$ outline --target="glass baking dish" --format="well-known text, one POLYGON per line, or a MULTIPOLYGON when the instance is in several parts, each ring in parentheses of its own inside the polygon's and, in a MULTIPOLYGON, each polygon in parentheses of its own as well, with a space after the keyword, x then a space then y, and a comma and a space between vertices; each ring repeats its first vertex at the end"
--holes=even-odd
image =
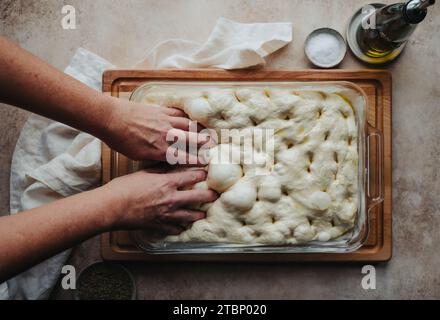
MULTIPOLYGON (((131 94, 130 101, 142 103, 145 96, 151 88, 162 88, 167 91, 175 89, 182 90, 182 89, 197 90, 219 88, 236 88, 276 89, 287 89, 297 91, 317 91, 327 93, 336 93, 343 97, 353 107, 358 133, 358 206, 354 226, 352 230, 335 240, 324 242, 315 240, 305 243, 290 245, 238 244, 224 243, 178 242, 168 242, 161 240, 152 241, 150 236, 143 231, 130 231, 130 236, 139 248, 150 254, 192 254, 247 253, 345 253, 354 251, 362 246, 368 236, 369 228, 369 211, 383 201, 381 174, 381 161, 376 161, 377 169, 375 178, 370 177, 370 154, 373 154, 375 159, 381 159, 382 142, 381 133, 376 129, 367 124, 367 97, 361 88, 354 83, 342 81, 322 82, 282 82, 278 81, 272 82, 220 82, 162 81, 160 82, 147 82, 140 86, 131 94), (370 142, 375 139, 374 147, 370 147, 370 142), (374 187, 370 186, 370 181, 374 183, 374 187)), ((128 160, 128 171, 132 172, 142 169, 148 168, 148 164, 135 161, 128 160)))

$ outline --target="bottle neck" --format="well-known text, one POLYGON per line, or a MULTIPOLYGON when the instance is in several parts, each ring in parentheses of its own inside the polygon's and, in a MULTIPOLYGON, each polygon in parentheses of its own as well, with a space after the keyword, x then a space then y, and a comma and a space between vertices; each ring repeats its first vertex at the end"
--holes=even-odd
POLYGON ((410 0, 403 8, 403 16, 406 22, 412 24, 417 24, 424 20, 427 14, 427 7, 431 6, 431 5, 435 4, 435 0, 410 0))

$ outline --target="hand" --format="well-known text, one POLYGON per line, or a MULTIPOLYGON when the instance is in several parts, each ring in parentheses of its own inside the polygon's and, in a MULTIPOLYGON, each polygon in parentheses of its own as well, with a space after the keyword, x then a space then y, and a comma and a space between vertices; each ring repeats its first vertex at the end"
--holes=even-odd
POLYGON ((193 222, 205 218, 205 212, 187 209, 190 205, 215 201, 219 195, 211 190, 182 190, 206 179, 206 172, 199 170, 174 173, 162 174, 154 174, 141 171, 125 176, 113 180, 103 187, 109 197, 111 206, 115 213, 113 226, 117 229, 152 229, 168 235, 177 235, 189 227, 193 222))
MULTIPOLYGON (((154 160, 165 161, 167 149, 170 147, 170 143, 166 141, 167 135, 170 131, 175 134, 184 135, 186 143, 191 142, 199 146, 209 140, 209 136, 188 131, 190 126, 191 121, 183 111, 173 108, 168 108, 155 105, 146 105, 124 101, 116 98, 112 98, 113 105, 111 114, 108 121, 106 133, 103 139, 111 148, 121 153, 134 160, 154 160)), ((189 163, 201 163, 200 159, 196 155, 179 153, 179 155, 185 156, 189 163)))

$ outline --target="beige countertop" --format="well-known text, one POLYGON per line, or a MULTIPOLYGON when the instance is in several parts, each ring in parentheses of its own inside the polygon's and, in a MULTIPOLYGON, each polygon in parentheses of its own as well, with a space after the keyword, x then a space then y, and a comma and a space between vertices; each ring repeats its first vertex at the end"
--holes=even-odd
MULTIPOLYGON (((377 290, 363 290, 361 284, 361 264, 212 264, 196 263, 150 264, 140 263, 127 265, 135 275, 139 298, 217 298, 221 299, 250 298, 288 299, 304 298, 440 298, 440 254, 438 245, 440 241, 440 145, 440 36, 440 4, 436 4, 426 19, 416 31, 399 60, 388 68, 393 74, 393 206, 394 255, 390 263, 377 265, 377 290)), ((139 60, 158 42, 172 38, 181 38, 197 41, 204 41, 220 16, 243 22, 291 21, 294 26, 294 42, 268 59, 267 68, 299 69, 310 68, 303 53, 303 44, 307 34, 316 28, 327 26, 344 32, 350 16, 368 1, 356 0, 261 0, 257 1, 221 0, 162 0, 96 1, 74 0, 69 1, 77 10, 77 30, 62 30, 61 23, 63 1, 23 1, 3 0, 0 4, 0 32, 61 70, 67 65, 76 48, 84 47, 122 67, 127 67, 139 60)), ((21 128, 27 117, 26 112, 2 104, 0 111, 0 212, 7 213, 9 206, 9 180, 11 156, 21 128)), ((75 250, 70 263, 80 268, 100 259, 98 239, 93 239, 81 245, 75 250)), ((349 53, 339 68, 360 68, 364 67, 349 53)), ((68 297, 67 293, 57 289, 53 296, 60 298, 68 297)))

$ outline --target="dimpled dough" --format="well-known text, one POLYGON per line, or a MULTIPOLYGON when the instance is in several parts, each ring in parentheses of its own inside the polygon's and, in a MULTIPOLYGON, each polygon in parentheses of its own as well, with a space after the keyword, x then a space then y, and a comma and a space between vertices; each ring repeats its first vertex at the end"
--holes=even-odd
MULTIPOLYGON (((357 128, 352 107, 343 97, 335 93, 326 93, 315 91, 296 91, 285 89, 232 89, 228 88, 184 89, 152 87, 145 97, 145 103, 153 103, 182 109, 191 118, 210 128, 217 130, 224 128, 228 129, 263 128, 275 129, 274 158, 260 150, 258 156, 265 161, 274 160, 269 168, 255 164, 249 165, 242 162, 214 163, 213 156, 239 146, 220 144, 210 150, 207 182, 197 184, 195 188, 211 188, 222 194, 215 202, 199 207, 207 212, 206 219, 195 222, 191 228, 178 236, 169 236, 165 240, 171 242, 216 242, 242 244, 270 244, 277 245, 302 243, 314 240, 327 241, 340 237, 353 228, 358 205, 357 180, 358 169, 357 128), (262 169, 264 174, 257 174, 256 168, 262 169)), ((240 154, 240 148, 232 150, 233 158, 240 154)), ((242 153, 248 154, 245 146, 242 153)))

